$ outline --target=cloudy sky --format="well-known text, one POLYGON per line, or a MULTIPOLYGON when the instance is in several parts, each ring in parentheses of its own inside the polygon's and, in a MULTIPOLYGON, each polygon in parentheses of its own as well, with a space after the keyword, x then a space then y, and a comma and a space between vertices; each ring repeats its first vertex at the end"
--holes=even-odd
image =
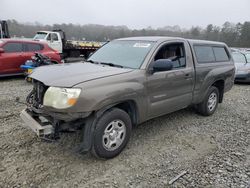
POLYGON ((38 22, 43 24, 64 23, 87 24, 118 25, 126 25, 130 28, 144 28, 150 26, 154 28, 161 27, 168 25, 179 25, 184 28, 189 28, 192 26, 205 26, 210 23, 217 25, 222 25, 225 21, 238 22, 250 21, 250 0, 169 0, 0 0, 0 19, 15 19, 21 22, 38 22))

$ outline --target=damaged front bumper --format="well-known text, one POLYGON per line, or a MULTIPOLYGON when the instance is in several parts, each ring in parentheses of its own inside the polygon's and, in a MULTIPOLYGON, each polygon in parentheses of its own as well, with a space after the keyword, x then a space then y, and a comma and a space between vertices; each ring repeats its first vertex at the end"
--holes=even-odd
MULTIPOLYGON (((78 126, 83 127, 83 138, 79 146, 77 146, 77 150, 82 153, 88 152, 91 148, 92 144, 95 121, 97 118, 96 116, 90 113, 86 113, 83 119, 78 119, 73 121, 67 122, 60 120, 60 121, 55 119, 54 120, 52 116, 46 116, 46 114, 38 114, 34 111, 30 111, 28 107, 22 111, 20 115, 22 120, 24 121, 24 125, 23 126, 30 129, 34 132, 36 133, 36 135, 43 139, 48 140, 53 140, 59 138, 58 134, 62 129, 70 127, 70 128, 75 127, 73 128, 80 127, 78 126)), ((81 117, 83 117, 83 114, 81 114, 81 117)))
POLYGON ((79 119, 83 119, 87 117, 92 113, 90 112, 71 112, 57 112, 48 107, 42 106, 39 109, 34 107, 28 107, 28 110, 32 112, 33 113, 46 117, 46 118, 55 120, 68 122, 72 122, 79 119))
POLYGON ((47 140, 54 140, 60 138, 59 133, 64 131, 68 131, 72 132, 81 129, 83 132, 83 138, 81 138, 81 142, 77 148, 80 152, 86 152, 90 150, 92 146, 93 134, 95 126, 95 121, 97 117, 95 112, 77 112, 71 109, 61 110, 55 109, 51 107, 43 106, 43 99, 45 91, 49 87, 43 84, 43 83, 36 80, 33 80, 34 87, 26 99, 27 108, 22 111, 20 115, 24 122, 23 126, 32 130, 36 135, 42 139, 47 140))
POLYGON ((24 122, 24 127, 29 128, 34 132, 38 135, 36 136, 43 137, 47 135, 50 135, 54 133, 54 128, 51 124, 47 124, 48 122, 47 120, 47 122, 40 120, 40 122, 38 121, 29 114, 25 108, 21 113, 20 116, 21 118, 24 122))
POLYGON ((40 137, 44 137, 58 134, 60 131, 70 129, 72 130, 77 127, 84 124, 86 119, 90 114, 91 113, 70 113, 52 112, 42 109, 38 109, 30 107, 28 107, 21 112, 20 116, 21 118, 24 122, 24 127, 31 129, 32 131, 36 133, 36 135, 40 137))

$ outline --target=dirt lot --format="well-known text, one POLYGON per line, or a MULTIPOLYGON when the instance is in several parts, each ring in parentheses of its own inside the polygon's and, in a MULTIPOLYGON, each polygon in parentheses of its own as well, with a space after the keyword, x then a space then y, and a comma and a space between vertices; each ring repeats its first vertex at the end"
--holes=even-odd
POLYGON ((225 95, 224 103, 220 105, 216 113, 210 117, 203 117, 198 115, 191 109, 187 109, 149 121, 135 128, 127 148, 117 157, 111 160, 97 160, 89 154, 83 155, 73 152, 72 148, 78 140, 80 134, 70 133, 64 134, 59 141, 51 143, 45 142, 36 137, 32 132, 21 127, 22 123, 19 114, 25 105, 15 103, 15 97, 19 96, 23 100, 32 87, 21 78, 0 79, 0 187, 172 187, 250 187, 250 85, 235 85, 233 89, 225 95), (170 186, 169 181, 184 170, 188 172, 170 186))

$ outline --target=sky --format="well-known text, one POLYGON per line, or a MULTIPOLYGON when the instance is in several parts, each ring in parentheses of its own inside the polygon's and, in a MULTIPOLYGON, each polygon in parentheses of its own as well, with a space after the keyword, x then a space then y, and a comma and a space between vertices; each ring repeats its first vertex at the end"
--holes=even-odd
POLYGON ((211 23, 212 24, 221 26, 226 21, 237 23, 240 22, 250 21, 250 0, 168 0, 0 0, 0 20, 11 19, 15 19, 20 22, 29 22, 31 23, 38 22, 42 24, 66 23, 81 24, 81 25, 88 24, 115 25, 125 25, 132 29, 138 29, 145 28, 150 26, 154 28, 178 25, 182 28, 189 28, 193 26, 199 26, 204 27, 211 23))

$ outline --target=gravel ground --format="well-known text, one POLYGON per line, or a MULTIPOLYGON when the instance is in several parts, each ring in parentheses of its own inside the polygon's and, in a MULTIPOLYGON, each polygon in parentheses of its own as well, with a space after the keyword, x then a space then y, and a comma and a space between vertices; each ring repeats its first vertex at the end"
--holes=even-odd
POLYGON ((19 116, 20 111, 26 106, 14 102, 17 96, 23 100, 31 88, 30 84, 26 83, 22 78, 6 78, 0 80, 0 187, 125 187, 250 187, 250 85, 235 85, 231 91, 226 93, 223 104, 219 105, 216 113, 210 117, 203 117, 198 115, 191 109, 182 110, 147 122, 134 129, 129 143, 125 150, 116 158, 109 160, 97 160, 89 154, 83 155, 73 152, 72 148, 78 141, 80 133, 64 133, 59 141, 50 143, 40 140, 30 131, 22 127, 22 122, 19 116), (169 181, 184 171, 188 172, 170 186, 169 181))

